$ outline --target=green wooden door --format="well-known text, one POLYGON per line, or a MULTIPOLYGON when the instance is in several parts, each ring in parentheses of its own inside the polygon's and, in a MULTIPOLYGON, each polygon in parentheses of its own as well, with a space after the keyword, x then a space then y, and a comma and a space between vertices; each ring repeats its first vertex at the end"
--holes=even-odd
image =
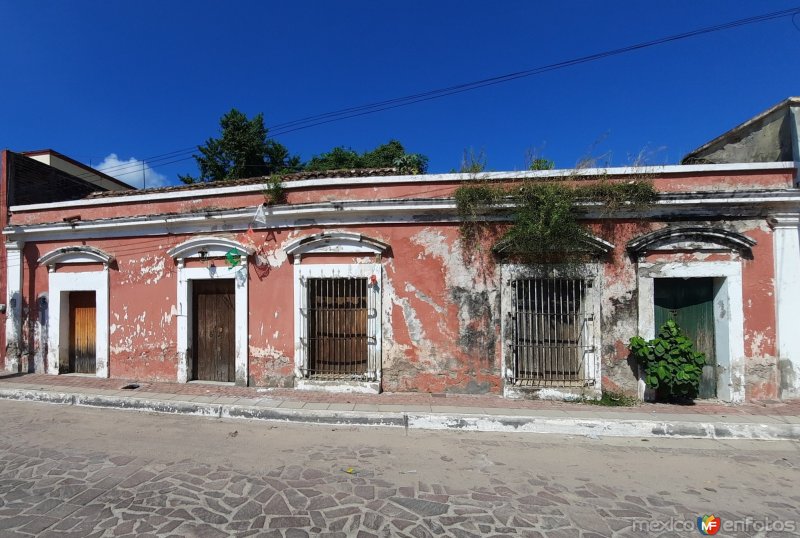
POLYGON ((704 367, 699 390, 699 398, 715 398, 717 377, 713 306, 713 278, 666 278, 655 280, 654 300, 656 332, 667 320, 672 319, 695 344, 695 349, 706 354, 707 363, 704 367))

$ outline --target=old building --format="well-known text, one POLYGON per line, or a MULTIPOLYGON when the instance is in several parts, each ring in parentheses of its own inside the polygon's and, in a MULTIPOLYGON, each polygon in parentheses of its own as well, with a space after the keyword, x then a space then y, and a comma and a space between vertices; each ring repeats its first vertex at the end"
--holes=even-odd
MULTIPOLYGON (((131 186, 74 160, 51 149, 18 153, 7 150, 0 151, 0 228, 5 228, 8 223, 10 207, 23 204, 53 202, 80 199, 96 191, 109 191, 132 190, 131 186)), ((5 315, 7 329, 13 331, 18 324, 18 319, 22 311, 22 302, 19 297, 6 293, 7 278, 17 283, 11 286, 15 289, 19 288, 18 278, 21 273, 17 270, 19 264, 8 266, 4 263, 0 272, 0 297, 4 297, 5 301, 0 308, 0 318, 5 315), (12 270, 6 271, 9 266, 12 270)), ((10 351, 6 364, 9 369, 15 370, 21 367, 16 361, 21 354, 16 350, 6 350, 6 331, 0 331, 0 349, 10 351)), ((0 259, 7 260, 7 248, 13 250, 18 246, 13 242, 1 242, 0 247, 0 259)))
MULTIPOLYGON (((364 170, 284 176, 285 203, 265 205, 264 178, 137 191, 96 193, 78 200, 13 205, 6 230, 7 268, 18 268, 7 292, 22 299, 20 318, 9 317, 6 367, 52 373, 83 372, 105 377, 186 382, 195 379, 251 385, 357 391, 489 392, 546 397, 596 396, 602 388, 644 394, 636 365, 628 357, 627 340, 638 333, 649 338, 667 316, 686 321, 699 345, 715 359, 704 375, 703 396, 730 401, 797 396, 800 361, 788 330, 800 288, 792 269, 799 263, 797 165, 792 160, 625 168, 458 174, 398 175, 392 170, 364 170), (588 206, 585 218, 595 237, 589 242, 592 255, 579 266, 515 262, 487 249, 468 248, 463 241, 453 193, 461 184, 545 181, 563 177, 620 182, 647 176, 660 195, 645 211, 609 214, 588 206)), ((502 228, 506 214, 489 215, 502 228)))

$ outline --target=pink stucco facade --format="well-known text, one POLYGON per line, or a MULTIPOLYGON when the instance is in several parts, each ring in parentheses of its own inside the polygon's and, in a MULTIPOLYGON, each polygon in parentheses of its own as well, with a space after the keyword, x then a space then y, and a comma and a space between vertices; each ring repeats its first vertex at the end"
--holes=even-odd
MULTIPOLYGON (((297 386, 297 348, 303 345, 297 333, 296 267, 372 264, 380 265, 379 313, 379 387, 384 391, 504 393, 512 360, 502 318, 508 315, 504 294, 504 260, 496 258, 489 249, 464 249, 452 197, 454 189, 471 178, 455 175, 359 178, 358 185, 343 177, 287 182, 287 204, 266 207, 264 217, 253 220, 264 198, 256 183, 96 198, 76 202, 12 208, 7 239, 24 242, 22 280, 23 313, 19 328, 22 369, 55 373, 63 368, 52 345, 54 333, 65 329, 53 325, 52 282, 68 289, 71 276, 92 273, 108 281, 107 366, 102 375, 122 379, 181 381, 187 350, 179 319, 188 315, 178 278, 182 271, 234 271, 224 257, 173 257, 168 253, 192 240, 205 237, 222 238, 252 251, 237 278, 247 278, 245 374, 236 380, 254 386, 297 386), (357 248, 322 249, 294 257, 285 250, 301 239, 333 232, 354 234, 389 246, 380 253, 357 248), (111 256, 110 261, 60 258, 48 265, 37 260, 66 247, 91 247, 111 256)), ((627 342, 649 321, 642 309, 641 288, 651 274, 688 266, 723 283, 741 283, 718 308, 741 304, 741 326, 730 326, 730 337, 741 339, 742 356, 728 356, 732 399, 778 398, 780 393, 779 360, 776 344, 775 249, 768 217, 785 203, 780 193, 792 194, 796 171, 792 167, 674 166, 650 174, 662 199, 648 215, 588 218, 595 234, 613 246, 593 264, 600 316, 594 331, 599 372, 592 387, 640 394, 637 369, 628 359, 627 342), (710 237, 678 238, 634 254, 627 247, 630 241, 666 227, 686 224, 725 229, 754 243, 745 252, 710 237)), ((508 173, 505 182, 521 181, 520 175, 508 173)), ((626 172, 619 171, 615 177, 625 181, 626 172)))

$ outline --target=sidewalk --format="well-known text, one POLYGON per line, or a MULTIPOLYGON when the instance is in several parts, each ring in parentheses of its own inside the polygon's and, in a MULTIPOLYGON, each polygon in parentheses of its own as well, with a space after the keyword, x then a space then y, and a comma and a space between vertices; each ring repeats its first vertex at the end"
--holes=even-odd
POLYGON ((287 421, 307 423, 394 427, 413 429, 540 433, 587 436, 592 438, 605 436, 650 438, 657 437, 781 440, 800 440, 800 401, 786 402, 763 401, 734 406, 716 402, 704 402, 691 406, 643 403, 635 407, 606 407, 577 403, 530 400, 510 400, 494 395, 471 395, 399 393, 384 393, 379 395, 341 394, 283 389, 238 387, 230 385, 195 382, 186 384, 146 382, 99 378, 80 375, 0 374, 0 399, 25 400, 60 404, 225 418, 287 421), (139 385, 134 389, 122 389, 129 384, 139 385))

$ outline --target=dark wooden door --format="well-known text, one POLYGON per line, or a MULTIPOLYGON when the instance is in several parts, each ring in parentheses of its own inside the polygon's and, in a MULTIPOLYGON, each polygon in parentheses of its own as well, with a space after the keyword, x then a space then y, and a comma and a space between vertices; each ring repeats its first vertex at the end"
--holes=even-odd
POLYGON ((716 381, 717 377, 715 335, 713 309, 713 278, 708 278, 668 279, 655 279, 655 316, 656 332, 667 320, 672 319, 695 344, 695 349, 706 354, 707 362, 704 367, 698 395, 701 398, 716 398, 716 381))
POLYGON ((194 352, 193 369, 193 378, 200 380, 230 382, 235 381, 235 316, 234 279, 222 280, 196 280, 192 282, 193 290, 193 348, 194 352))
POLYGON ((88 373, 92 374, 96 372, 96 307, 94 291, 69 292, 69 372, 78 373, 88 373))

